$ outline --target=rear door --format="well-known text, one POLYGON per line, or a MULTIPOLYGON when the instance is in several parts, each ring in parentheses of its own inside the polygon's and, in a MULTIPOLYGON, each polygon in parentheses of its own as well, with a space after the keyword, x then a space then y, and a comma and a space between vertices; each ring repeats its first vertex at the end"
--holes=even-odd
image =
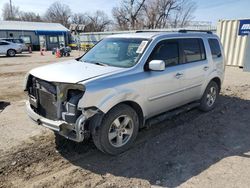
POLYGON ((220 43, 217 38, 209 38, 208 41, 212 57, 212 60, 214 64, 214 68, 217 72, 219 75, 223 75, 224 73, 225 65, 224 61, 224 57, 222 47, 220 44, 220 43))
POLYGON ((184 97, 185 103, 200 99, 202 95, 202 84, 205 82, 208 75, 212 68, 209 64, 208 60, 207 59, 205 49, 204 42, 202 38, 188 38, 184 39, 180 40, 181 51, 183 58, 183 65, 181 65, 184 69, 184 74, 182 80, 182 85, 183 89, 185 89, 184 93, 184 97))

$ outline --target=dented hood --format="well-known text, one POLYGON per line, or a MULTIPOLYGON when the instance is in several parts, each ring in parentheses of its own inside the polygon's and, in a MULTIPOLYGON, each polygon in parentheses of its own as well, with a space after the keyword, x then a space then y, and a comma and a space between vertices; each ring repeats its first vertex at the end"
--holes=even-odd
POLYGON ((90 63, 82 62, 75 60, 70 60, 68 61, 62 62, 44 66, 36 68, 30 71, 30 74, 40 79, 52 82, 76 83, 78 82, 87 80, 96 77, 111 73, 114 73, 118 71, 124 69, 122 68, 115 67, 109 66, 103 66, 90 63))

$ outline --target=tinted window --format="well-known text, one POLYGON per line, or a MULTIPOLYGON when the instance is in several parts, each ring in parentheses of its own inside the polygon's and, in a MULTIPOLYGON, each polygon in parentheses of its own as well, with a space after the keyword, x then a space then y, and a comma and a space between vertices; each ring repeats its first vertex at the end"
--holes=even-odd
POLYGON ((221 57, 221 51, 219 43, 217 39, 210 39, 208 40, 212 55, 213 58, 216 58, 221 57))
POLYGON ((158 44, 155 48, 149 59, 152 60, 162 60, 164 61, 166 66, 170 66, 177 65, 179 62, 179 46, 177 41, 171 41, 167 40, 169 41, 163 41, 158 44))
POLYGON ((0 45, 8 45, 9 43, 4 42, 0 42, 0 45))
POLYGON ((204 60, 206 59, 205 54, 205 52, 203 42, 201 39, 183 39, 181 40, 183 52, 184 58, 184 62, 187 63, 198 61, 204 60))

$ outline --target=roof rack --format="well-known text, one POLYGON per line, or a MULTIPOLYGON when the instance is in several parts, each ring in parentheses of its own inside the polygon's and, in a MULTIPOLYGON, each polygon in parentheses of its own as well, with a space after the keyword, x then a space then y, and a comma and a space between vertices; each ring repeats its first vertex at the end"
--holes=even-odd
POLYGON ((208 34, 213 34, 212 31, 204 30, 189 30, 184 29, 177 31, 181 33, 194 32, 204 32, 208 34))
POLYGON ((154 30, 136 30, 135 33, 143 33, 146 32, 144 33, 151 32, 165 32, 167 31, 154 30))

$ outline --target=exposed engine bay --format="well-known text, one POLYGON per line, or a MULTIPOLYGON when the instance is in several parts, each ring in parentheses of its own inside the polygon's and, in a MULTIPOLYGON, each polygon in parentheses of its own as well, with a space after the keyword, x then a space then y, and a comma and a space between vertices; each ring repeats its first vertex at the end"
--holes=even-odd
POLYGON ((83 112, 77 108, 78 102, 84 93, 84 86, 82 85, 71 84, 61 83, 51 83, 40 79, 30 75, 28 79, 28 83, 26 87, 29 97, 30 104, 33 110, 38 114, 42 116, 51 120, 63 120, 70 124, 75 123, 77 119, 83 112))

